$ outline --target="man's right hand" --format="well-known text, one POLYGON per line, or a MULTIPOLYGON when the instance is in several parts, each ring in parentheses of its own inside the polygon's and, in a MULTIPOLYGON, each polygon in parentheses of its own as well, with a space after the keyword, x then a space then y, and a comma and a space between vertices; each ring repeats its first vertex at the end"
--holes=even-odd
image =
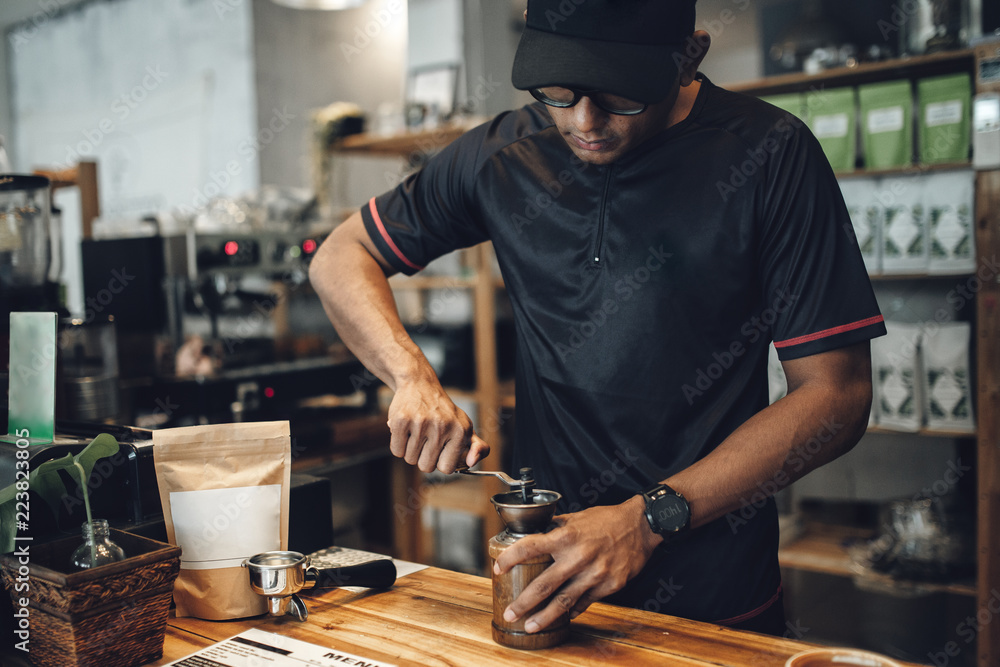
POLYGON ((471 420, 450 398, 435 379, 431 381, 400 383, 388 410, 388 423, 391 432, 390 449, 392 454, 419 468, 422 472, 431 472, 436 469, 444 473, 451 473, 461 465, 471 466, 488 455, 490 450, 489 445, 475 434, 471 420))

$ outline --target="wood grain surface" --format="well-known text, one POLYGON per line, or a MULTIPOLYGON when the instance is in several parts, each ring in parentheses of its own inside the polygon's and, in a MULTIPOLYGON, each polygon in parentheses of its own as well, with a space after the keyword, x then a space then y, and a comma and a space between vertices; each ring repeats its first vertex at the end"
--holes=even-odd
POLYGON ((790 656, 815 645, 733 630, 715 625, 598 603, 572 622, 569 639, 560 646, 531 652, 501 647, 491 639, 492 596, 490 579, 433 568, 429 568, 400 578, 390 590, 355 592, 341 589, 307 592, 302 596, 311 614, 304 624, 287 618, 260 617, 226 622, 213 622, 187 618, 169 620, 163 658, 152 665, 163 665, 248 629, 256 628, 398 665, 470 665, 521 665, 530 660, 537 665, 650 665, 760 667, 781 667, 790 656))

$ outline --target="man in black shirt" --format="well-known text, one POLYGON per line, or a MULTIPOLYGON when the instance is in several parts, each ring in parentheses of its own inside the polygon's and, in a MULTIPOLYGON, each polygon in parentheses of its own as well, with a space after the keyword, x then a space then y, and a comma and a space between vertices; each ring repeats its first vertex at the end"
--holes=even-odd
POLYGON ((866 428, 872 388, 868 340, 885 332, 836 181, 817 142, 799 120, 757 100, 721 90, 697 71, 710 38, 694 28, 694 0, 529 0, 526 26, 514 65, 513 85, 528 90, 539 102, 503 115, 461 137, 396 189, 378 196, 334 231, 313 260, 311 278, 341 336, 368 368, 396 392, 389 411, 390 451, 427 472, 475 464, 490 451, 465 414, 454 405, 400 322, 385 276, 398 272, 412 274, 440 254, 492 240, 513 308, 517 341, 515 466, 532 466, 539 485, 564 495, 558 529, 520 540, 498 559, 497 572, 544 553, 556 561, 507 608, 508 620, 524 618, 527 632, 540 631, 566 610, 575 616, 597 599, 779 635, 783 631, 775 504, 766 496, 852 448, 866 428), (768 407, 765 363, 773 340, 788 379, 789 395, 768 407), (551 595, 547 607, 524 617, 551 595))

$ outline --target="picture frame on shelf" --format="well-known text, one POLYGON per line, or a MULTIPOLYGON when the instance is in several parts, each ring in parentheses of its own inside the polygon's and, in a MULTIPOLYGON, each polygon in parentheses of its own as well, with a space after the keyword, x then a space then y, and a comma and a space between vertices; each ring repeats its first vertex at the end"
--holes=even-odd
POLYGON ((413 129, 429 124, 433 125, 438 121, 448 119, 458 108, 458 79, 461 66, 457 63, 441 63, 412 68, 408 72, 406 98, 406 116, 407 126, 413 129))

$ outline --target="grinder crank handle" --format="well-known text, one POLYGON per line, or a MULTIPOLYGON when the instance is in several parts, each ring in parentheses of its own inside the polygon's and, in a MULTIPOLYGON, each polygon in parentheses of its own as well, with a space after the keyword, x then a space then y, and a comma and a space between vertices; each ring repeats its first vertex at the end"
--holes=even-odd
POLYGON ((521 480, 515 480, 502 471, 492 471, 472 470, 467 466, 459 466, 452 473, 457 473, 470 475, 493 476, 505 483, 514 491, 520 491, 525 504, 530 503, 535 485, 533 477, 533 470, 529 467, 525 467, 520 469, 521 480))
POLYGON ((396 579, 396 567, 391 559, 379 559, 363 563, 335 568, 326 568, 322 569, 311 567, 306 570, 306 577, 305 588, 333 588, 347 586, 351 586, 371 588, 386 588, 392 586, 396 579))

